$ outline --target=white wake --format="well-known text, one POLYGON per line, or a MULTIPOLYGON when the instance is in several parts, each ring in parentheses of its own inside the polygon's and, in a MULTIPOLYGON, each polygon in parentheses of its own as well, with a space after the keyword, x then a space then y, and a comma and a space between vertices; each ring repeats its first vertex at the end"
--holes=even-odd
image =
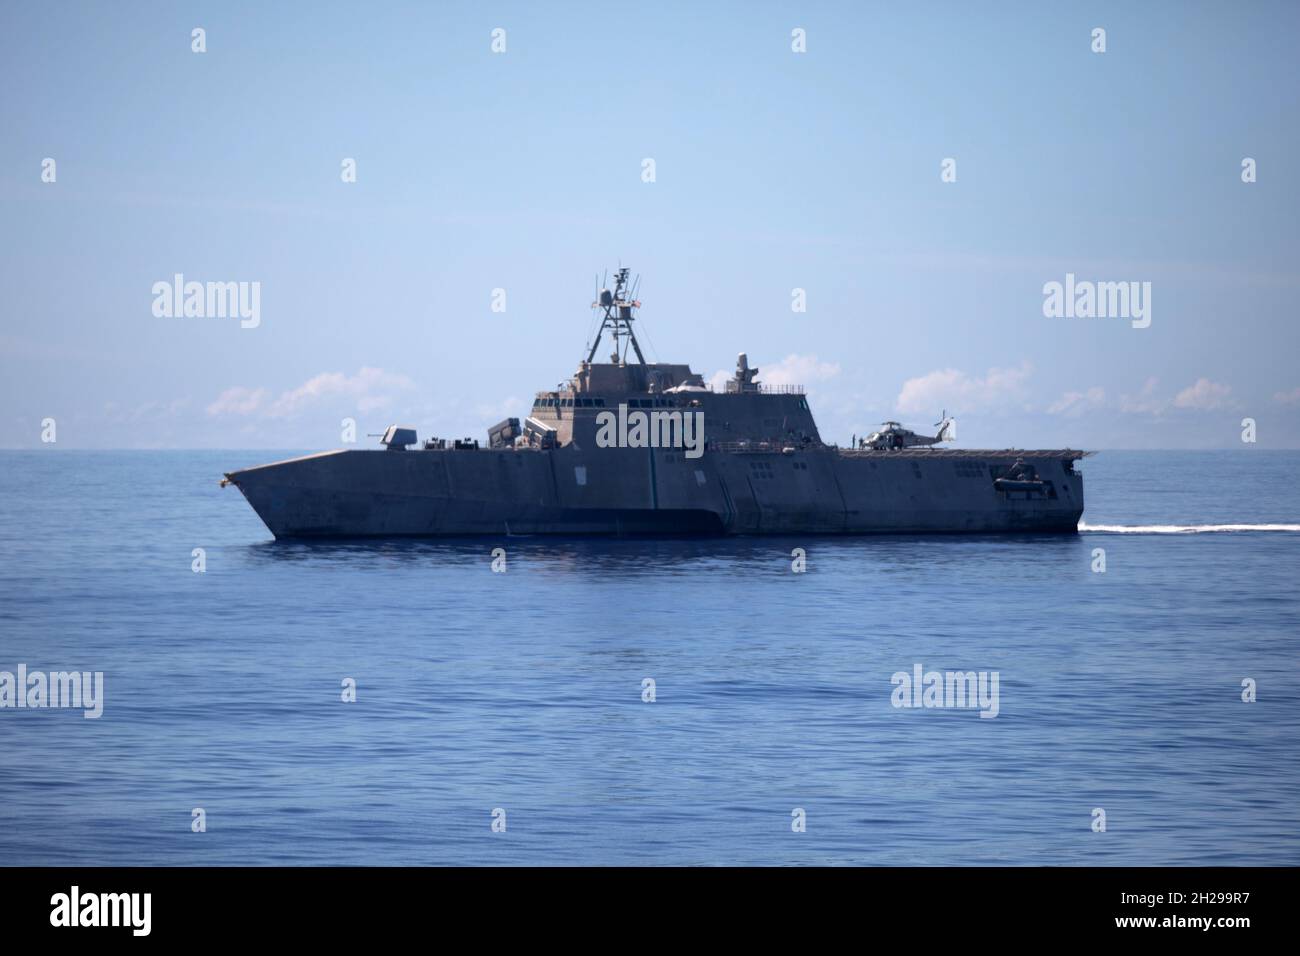
POLYGON ((1226 532, 1300 532, 1300 524, 1215 524, 1193 525, 1092 525, 1080 522, 1077 529, 1081 532, 1124 534, 1188 534, 1226 532))

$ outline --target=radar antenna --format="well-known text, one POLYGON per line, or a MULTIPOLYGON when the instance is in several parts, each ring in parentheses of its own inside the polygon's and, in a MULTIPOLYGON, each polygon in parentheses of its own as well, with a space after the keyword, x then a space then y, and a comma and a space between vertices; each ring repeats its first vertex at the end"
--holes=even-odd
MULTIPOLYGON (((640 307, 640 302, 634 298, 634 292, 629 290, 629 269, 621 266, 616 273, 615 289, 611 292, 608 288, 602 288, 591 308, 603 309, 603 318, 587 357, 587 364, 593 362, 603 334, 608 329, 614 341, 614 350, 611 356, 611 364, 625 364, 628 345, 633 349, 640 364, 647 364, 632 328, 634 317, 633 310, 640 307)), ((639 287, 639 275, 635 283, 639 287)))

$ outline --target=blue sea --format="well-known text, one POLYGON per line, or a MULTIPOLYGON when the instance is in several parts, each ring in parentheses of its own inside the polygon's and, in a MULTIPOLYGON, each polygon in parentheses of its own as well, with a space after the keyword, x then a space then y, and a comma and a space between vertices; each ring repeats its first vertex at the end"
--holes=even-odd
POLYGON ((1227 452, 1104 452, 1082 462, 1088 506, 1078 536, 794 538, 711 540, 499 540, 277 543, 221 472, 289 456, 292 452, 77 452, 52 449, 0 453, 0 669, 103 671, 103 716, 53 709, 0 709, 0 864, 1081 864, 1085 865, 1300 864, 1300 453, 1244 450, 1227 452), (922 669, 998 672, 999 714, 988 720, 975 708, 895 708, 892 674, 922 669), (806 549, 807 572, 791 573, 792 549, 806 549), (506 572, 491 571, 494 547, 506 549, 506 572), (206 571, 192 571, 194 548, 205 549, 206 571), (1257 701, 1242 701, 1244 680, 1255 681, 1257 701), (356 701, 343 701, 345 679, 355 680, 356 701))

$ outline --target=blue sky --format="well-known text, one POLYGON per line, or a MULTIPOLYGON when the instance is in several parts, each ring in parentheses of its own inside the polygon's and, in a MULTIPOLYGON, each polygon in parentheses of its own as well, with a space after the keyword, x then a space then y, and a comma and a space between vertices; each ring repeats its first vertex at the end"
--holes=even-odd
POLYGON ((623 262, 642 274, 642 337, 658 360, 686 362, 710 378, 746 351, 772 382, 804 382, 826 439, 844 441, 887 417, 928 426, 944 407, 958 418, 960 446, 1241 447, 1241 418, 1257 420, 1258 448, 1300 447, 1297 287, 1300 81, 1292 46, 1300 27, 1300 5, 1281 3, 862 4, 852 3, 636 4, 9 4, 0 13, 0 447, 39 447, 43 418, 56 419, 59 447, 338 448, 341 417, 354 416, 363 435, 398 421, 429 435, 475 435, 572 373, 590 330, 594 274, 623 262), (152 285, 179 272, 189 280, 260 282, 260 326, 243 330, 236 319, 154 317, 152 285), (1152 283, 1151 323, 1043 316, 1043 284, 1065 278, 1152 283), (1258 181, 1241 182, 1242 158, 1256 159, 1258 181), (191 52, 192 28, 205 29, 207 53, 191 52), (792 29, 806 30, 807 53, 791 52, 792 29), (791 312, 792 289, 806 289, 807 312, 791 312), (343 158, 357 160, 357 182, 340 180, 343 158), (956 159, 957 182, 941 182, 941 161, 956 159), (1106 53, 1091 52, 1093 28, 1106 29, 1106 53), (491 52, 492 29, 506 30, 506 53, 491 52), (40 181, 44 158, 56 159, 56 182, 40 181), (490 310, 495 288, 506 289, 506 312, 490 310), (644 158, 655 159, 655 182, 641 181, 644 158))

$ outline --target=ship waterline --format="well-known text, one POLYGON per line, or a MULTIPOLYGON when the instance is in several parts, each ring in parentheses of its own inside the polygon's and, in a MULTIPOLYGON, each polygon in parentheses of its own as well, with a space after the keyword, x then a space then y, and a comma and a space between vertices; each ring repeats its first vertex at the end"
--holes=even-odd
POLYGON ((713 391, 687 365, 645 362, 631 327, 637 303, 622 268, 613 291, 603 290, 594 305, 605 313, 594 345, 571 379, 555 391, 539 392, 524 425, 510 418, 490 429, 487 448, 472 440, 419 442, 413 429, 389 428, 382 449, 327 452, 227 473, 222 484, 235 483, 276 538, 504 535, 675 535, 1075 532, 1084 507, 1082 476, 1073 465, 1087 453, 1073 450, 961 450, 934 446, 954 438, 954 424, 945 416, 935 437, 920 436, 893 422, 847 449, 823 442, 802 388, 762 386, 743 353, 724 391, 713 391), (707 422, 706 434, 680 448, 669 443, 609 441, 611 418, 627 421, 629 409, 662 422, 707 422), (609 363, 593 361, 605 331, 614 343, 609 363))

